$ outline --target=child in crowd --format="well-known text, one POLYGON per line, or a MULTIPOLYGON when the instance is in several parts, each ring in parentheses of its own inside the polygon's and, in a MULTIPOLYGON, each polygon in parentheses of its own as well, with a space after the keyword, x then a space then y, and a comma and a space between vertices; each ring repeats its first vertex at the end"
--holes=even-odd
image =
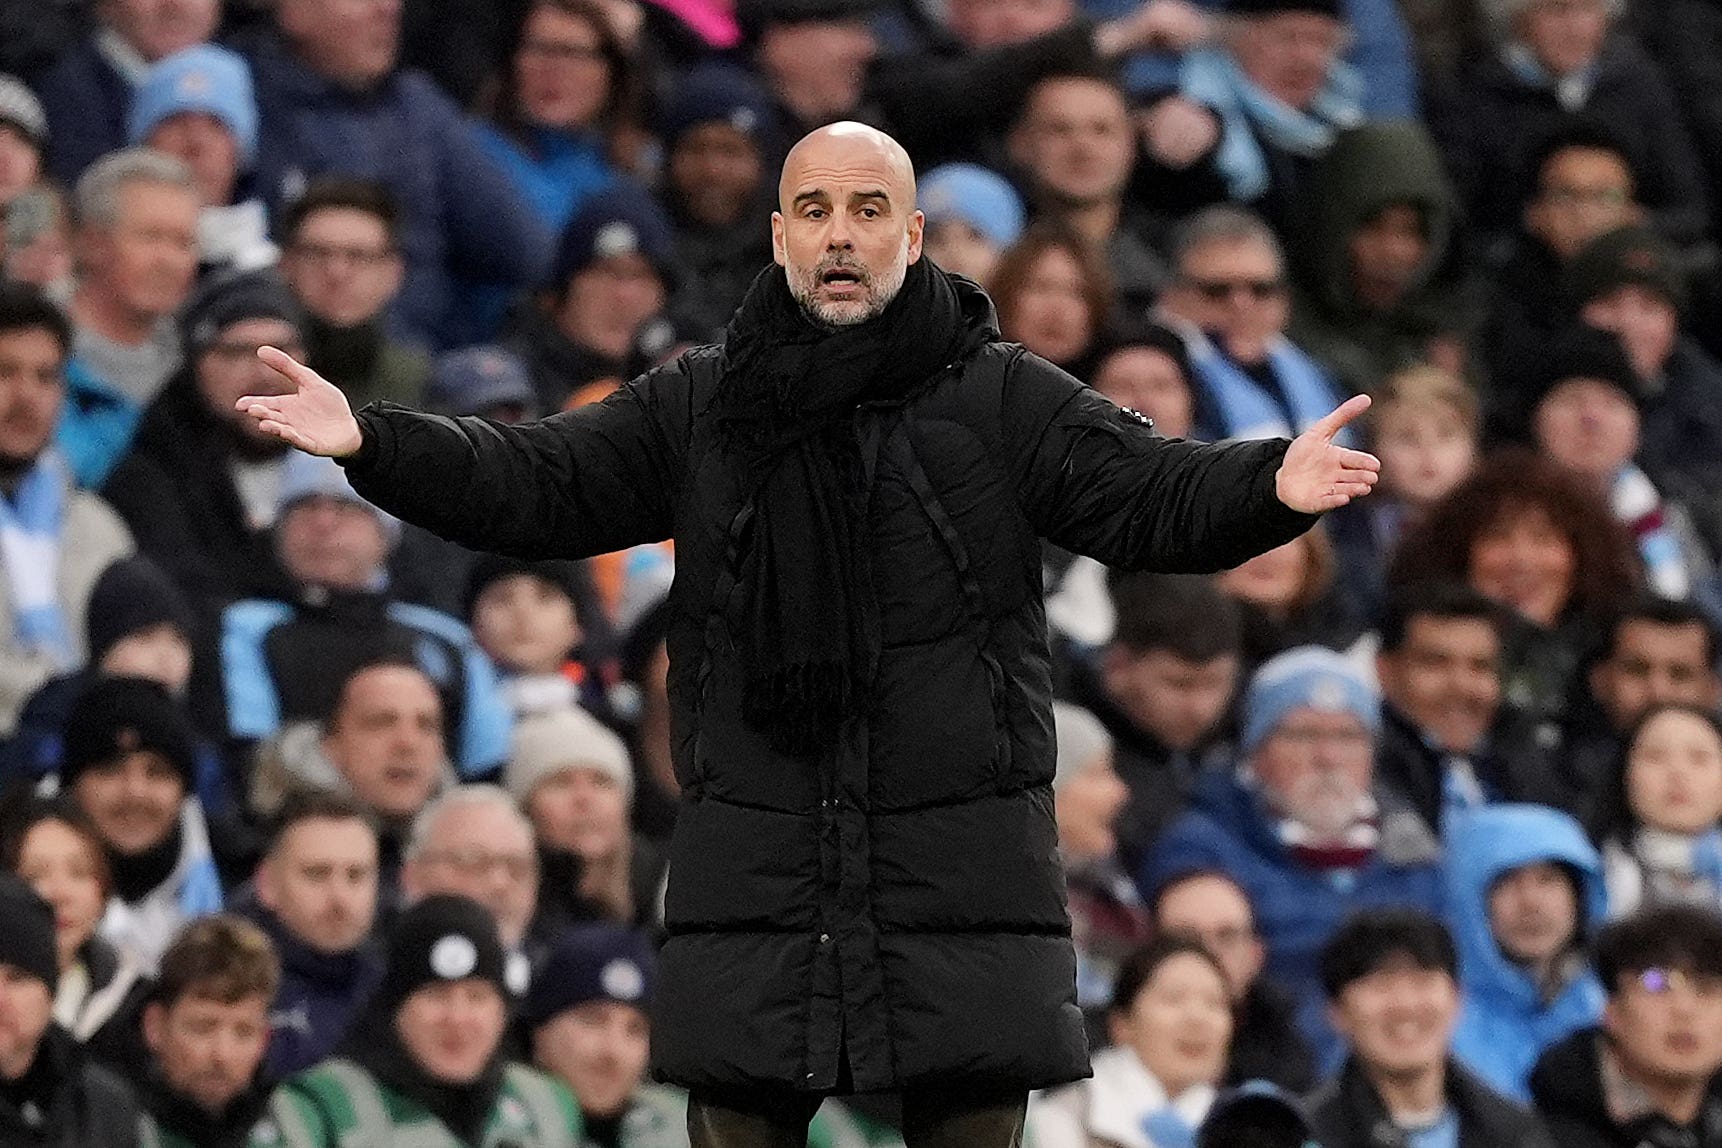
POLYGON ((532 563, 489 555, 476 564, 468 581, 465 613, 479 646, 497 667, 504 695, 516 717, 575 705, 601 715, 608 711, 607 695, 614 676, 610 665, 587 660, 592 634, 593 597, 581 566, 566 562, 532 563))
POLYGON ((1713 908, 1722 905, 1722 746, 1722 726, 1713 714, 1691 706, 1663 705, 1649 711, 1629 738, 1612 782, 1612 793, 1603 798, 1594 834, 1600 844, 1610 917, 1628 915, 1647 903, 1672 901, 1699 902, 1713 908))

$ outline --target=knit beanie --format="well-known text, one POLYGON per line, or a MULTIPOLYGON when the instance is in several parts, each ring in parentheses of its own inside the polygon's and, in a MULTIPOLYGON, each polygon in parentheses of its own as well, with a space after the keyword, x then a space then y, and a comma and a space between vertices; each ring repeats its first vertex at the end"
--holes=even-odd
POLYGON ((284 280, 273 270, 261 269, 247 272, 218 272, 199 284, 185 305, 182 320, 182 336, 188 359, 194 360, 230 326, 253 319, 275 319, 303 329, 304 313, 284 280))
POLYGON ((1319 646, 1302 646, 1285 652, 1264 663, 1252 678, 1244 699, 1239 755, 1247 758, 1271 735, 1292 711, 1305 708, 1354 715, 1373 734, 1380 726, 1380 702, 1377 690, 1351 661, 1335 651, 1319 646))
POLYGON ((474 978, 491 982, 506 1001, 511 997, 506 978, 506 957, 493 916, 475 901, 463 896, 435 894, 415 903, 398 916, 388 934, 386 969, 374 995, 374 1007, 392 1014, 411 994, 428 985, 451 983, 474 978))
POLYGON ((503 775, 504 786, 524 808, 532 791, 547 778, 568 769, 587 768, 599 770, 613 781, 628 801, 632 800, 634 776, 627 748, 619 737, 580 708, 569 706, 550 711, 523 716, 516 725, 511 753, 503 775))
POLYGON ((1565 271, 1564 286, 1569 305, 1576 313, 1593 300, 1609 294, 1623 286, 1640 286, 1660 295, 1678 312, 1685 306, 1688 295, 1687 275, 1676 250, 1651 227, 1644 225, 1629 225, 1604 234, 1594 239, 1576 254, 1565 271))
POLYGON ((48 120, 42 105, 30 88, 13 76, 0 74, 0 121, 15 126, 40 150, 47 143, 49 132, 48 120))
POLYGON ((1330 17, 1337 20, 1344 20, 1339 0, 1228 0, 1223 6, 1224 13, 1231 16, 1254 17, 1275 15, 1292 12, 1311 13, 1330 17))
POLYGON ((97 665, 108 652, 123 639, 161 625, 171 625, 190 641, 193 631, 193 616, 178 588, 156 564, 141 554, 113 562, 101 574, 90 596, 86 610, 86 633, 90 665, 97 665))
POLYGON ((162 121, 186 112, 206 113, 221 121, 235 139, 240 170, 250 170, 257 156, 259 120, 250 70, 245 60, 234 52, 212 44, 200 44, 166 56, 151 68, 133 96, 127 137, 132 145, 142 144, 162 121))
POLYGON ((564 594, 578 607, 584 596, 579 565, 575 562, 558 560, 533 561, 486 553, 477 559, 469 574, 463 599, 464 616, 470 620, 479 597, 493 584, 513 576, 528 575, 541 580, 564 594))
POLYGON ((649 1010, 656 976, 656 958, 648 939, 638 930, 608 922, 574 927, 561 935, 535 977, 520 1016, 533 1029, 574 1008, 592 1001, 611 1001, 649 1010))
POLYGON ((0 965, 8 965, 45 982, 50 996, 57 990, 58 967, 54 911, 24 880, 10 873, 0 873, 0 929, 0 965))
POLYGON ((708 63, 692 69, 679 83, 660 117, 659 134, 666 148, 673 148, 686 132, 705 123, 722 122, 756 142, 771 137, 775 129, 775 119, 770 96, 757 80, 745 70, 730 64, 708 63))
POLYGON ((1055 702, 1053 708, 1057 751, 1055 776, 1053 782, 1055 791, 1088 768, 1098 755, 1112 748, 1113 740, 1101 722, 1088 710, 1064 702, 1055 702))
POLYGON ((194 787, 194 733, 178 702, 157 682, 140 678, 103 676, 95 679, 74 704, 64 727, 60 783, 62 790, 71 790, 85 769, 138 751, 153 751, 167 760, 179 774, 188 794, 194 787))
POLYGON ((922 210, 929 228, 950 220, 957 220, 967 224, 998 248, 1008 247, 1021 235, 1025 221, 1024 207, 1018 194, 1003 177, 985 167, 966 163, 952 163, 933 168, 917 185, 917 206, 922 210))
POLYGON ((1621 392, 1636 406, 1642 405, 1644 398, 1643 385, 1615 334, 1584 325, 1577 325, 1560 334, 1545 351, 1540 372, 1534 377, 1528 392, 1528 409, 1533 411, 1560 385, 1571 380, 1590 379, 1608 384, 1621 392))
POLYGON ((570 279, 601 259, 630 254, 641 254, 669 285, 675 281, 673 228, 648 191, 621 182, 586 199, 566 225, 560 238, 546 286, 553 291, 564 291, 570 279))

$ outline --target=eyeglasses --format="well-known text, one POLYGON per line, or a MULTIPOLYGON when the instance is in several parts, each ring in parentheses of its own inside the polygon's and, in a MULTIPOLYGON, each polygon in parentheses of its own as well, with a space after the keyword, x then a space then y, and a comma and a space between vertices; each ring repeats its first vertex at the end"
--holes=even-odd
POLYGON ((373 268, 381 265, 396 255, 393 247, 372 248, 303 242, 296 242, 289 247, 293 254, 308 261, 324 264, 346 263, 365 268, 373 268))
POLYGON ((533 877, 538 871, 537 859, 531 855, 514 853, 495 853, 479 848, 428 851, 422 856, 429 862, 445 863, 467 876, 481 876, 501 867, 511 879, 524 881, 533 877))
POLYGON ((542 40, 526 40, 521 43, 519 51, 522 56, 533 56, 555 63, 587 63, 604 61, 606 56, 602 49, 589 46, 542 40))
POLYGON ((1568 185, 1557 185, 1545 188, 1544 197, 1550 204, 1563 207, 1589 206, 1619 209, 1628 206, 1630 199, 1628 193, 1618 188, 1587 188, 1568 185))
POLYGON ((264 346, 274 346, 295 358, 302 358, 304 353, 303 343, 296 338, 274 342, 261 342, 253 341, 231 342, 216 341, 207 345, 203 352, 226 363, 231 364, 255 359, 260 348, 264 346))
POLYGON ((1226 302, 1241 291, 1252 301, 1265 302, 1278 296, 1283 290, 1283 281, 1276 278, 1225 280, 1191 279, 1186 282, 1207 300, 1214 303, 1226 302))
POLYGON ((1677 988, 1683 988, 1699 998, 1710 1000, 1722 999, 1722 977, 1714 974, 1690 973, 1683 970, 1655 967, 1643 970, 1631 979, 1630 983, 1647 995, 1660 996, 1671 993, 1677 988))
POLYGON ((1373 742, 1371 734, 1365 730, 1322 730, 1297 727, 1281 727, 1272 733, 1271 738, 1285 745, 1303 749, 1312 749, 1319 744, 1326 744, 1338 748, 1355 751, 1367 749, 1373 742))

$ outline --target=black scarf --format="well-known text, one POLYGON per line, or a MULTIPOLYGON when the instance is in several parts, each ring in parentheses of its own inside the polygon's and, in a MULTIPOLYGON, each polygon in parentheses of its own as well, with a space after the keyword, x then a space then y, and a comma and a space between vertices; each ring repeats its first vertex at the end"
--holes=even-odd
POLYGON ((370 1073, 380 1084, 428 1110, 461 1143, 473 1146, 481 1144, 493 1110, 502 1091, 505 1066, 504 1039, 476 1080, 461 1086, 431 1079, 415 1062, 401 1040, 395 1026, 395 1009, 379 1007, 374 1000, 359 1016, 336 1052, 370 1073))
POLYGON ((811 318, 793 298, 783 269, 773 265, 756 278, 725 334, 721 384, 710 408, 732 465, 739 467, 748 517, 732 559, 740 603, 736 627, 746 679, 742 717, 780 752, 807 757, 834 743, 844 719, 863 711, 867 664, 866 479, 855 433, 855 411, 863 403, 902 402, 997 332, 965 315, 964 296, 979 290, 922 259, 909 266, 903 286, 881 315, 864 323, 833 330, 811 318))
POLYGON ((146 1075, 140 1097, 145 1108, 163 1129, 201 1148, 243 1148, 249 1141, 254 1128, 264 1116, 270 1090, 261 1079, 256 1080, 219 1112, 210 1112, 190 1097, 176 1091, 161 1077, 159 1070, 152 1068, 146 1075))

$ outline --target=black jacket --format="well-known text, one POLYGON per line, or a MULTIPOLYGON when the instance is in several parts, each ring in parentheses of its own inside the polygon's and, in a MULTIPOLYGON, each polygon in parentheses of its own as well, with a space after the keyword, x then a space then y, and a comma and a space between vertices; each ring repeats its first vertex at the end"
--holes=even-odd
POLYGON ((1600 1044, 1604 1038, 1598 1028, 1579 1031, 1545 1052, 1532 1072, 1530 1087, 1533 1100, 1552 1138, 1562 1148, 1722 1148, 1722 1089, 1715 1080, 1695 1122, 1692 1126, 1681 1127, 1661 1116, 1651 1115, 1618 1125, 1607 1110, 1601 1073, 1600 1044))
MULTIPOLYGON (((1481 751, 1467 756, 1479 782, 1498 800, 1550 805, 1578 816, 1584 808, 1580 793, 1565 781, 1555 762, 1560 731, 1552 725, 1542 726, 1503 708, 1481 751), (1550 739, 1547 747, 1539 742, 1539 733, 1550 739)), ((1442 829, 1444 766, 1446 754, 1430 745, 1408 717, 1390 705, 1384 705, 1382 730, 1376 760, 1376 777, 1388 783, 1408 799, 1428 826, 1442 829)))
MULTIPOLYGON (((1382 1100, 1355 1060, 1348 1059, 1339 1076, 1311 1099, 1310 1106, 1314 1133, 1322 1148, 1406 1148, 1409 1142, 1406 1133, 1392 1122, 1382 1100)), ((1549 1137, 1536 1116, 1490 1088, 1449 1058, 1446 1068, 1446 1099, 1459 1121, 1458 1148, 1552 1148, 1549 1137)), ((1569 1141, 1556 1138, 1563 1148, 1576 1148, 1569 1141)))
POLYGON ((27 1097, 19 1099, 10 1088, 0 1089, 0 1143, 9 1148, 137 1148, 139 1112, 135 1098, 118 1077, 89 1061, 69 1034, 51 1023, 38 1048, 35 1062, 25 1075, 27 1097))
MULTIPOLYGON (((673 839, 653 1048, 662 1076, 689 1087, 788 1086, 808 1091, 881 1090, 919 1082, 1030 1089, 1081 1078, 1087 1068, 1052 809, 1051 665, 1040 585, 1040 536, 1115 566, 1191 571, 1221 569, 1297 535, 1314 520, 1286 509, 1273 493, 1283 440, 1217 447, 1163 440, 1099 395, 1013 344, 987 343, 904 401, 863 405, 856 413, 857 441, 868 478, 874 672, 870 709, 816 762, 781 755, 740 717, 745 673, 723 609, 735 579, 725 557, 748 522, 739 479, 715 447, 713 421, 702 417, 720 377, 718 349, 696 349, 591 406, 518 428, 370 407, 360 415, 364 447, 348 464, 356 489, 382 507, 466 544, 529 557, 579 557, 674 536, 678 558, 669 639, 673 756, 684 794, 673 839)), ((965 287, 966 322, 993 323, 985 295, 965 287)))
POLYGON ((1313 1089, 1318 1079, 1314 1054, 1297 1026, 1295 1004, 1285 992, 1260 975, 1239 1003, 1224 1083, 1234 1086, 1252 1080, 1266 1080, 1294 1094, 1305 1094, 1313 1089))

